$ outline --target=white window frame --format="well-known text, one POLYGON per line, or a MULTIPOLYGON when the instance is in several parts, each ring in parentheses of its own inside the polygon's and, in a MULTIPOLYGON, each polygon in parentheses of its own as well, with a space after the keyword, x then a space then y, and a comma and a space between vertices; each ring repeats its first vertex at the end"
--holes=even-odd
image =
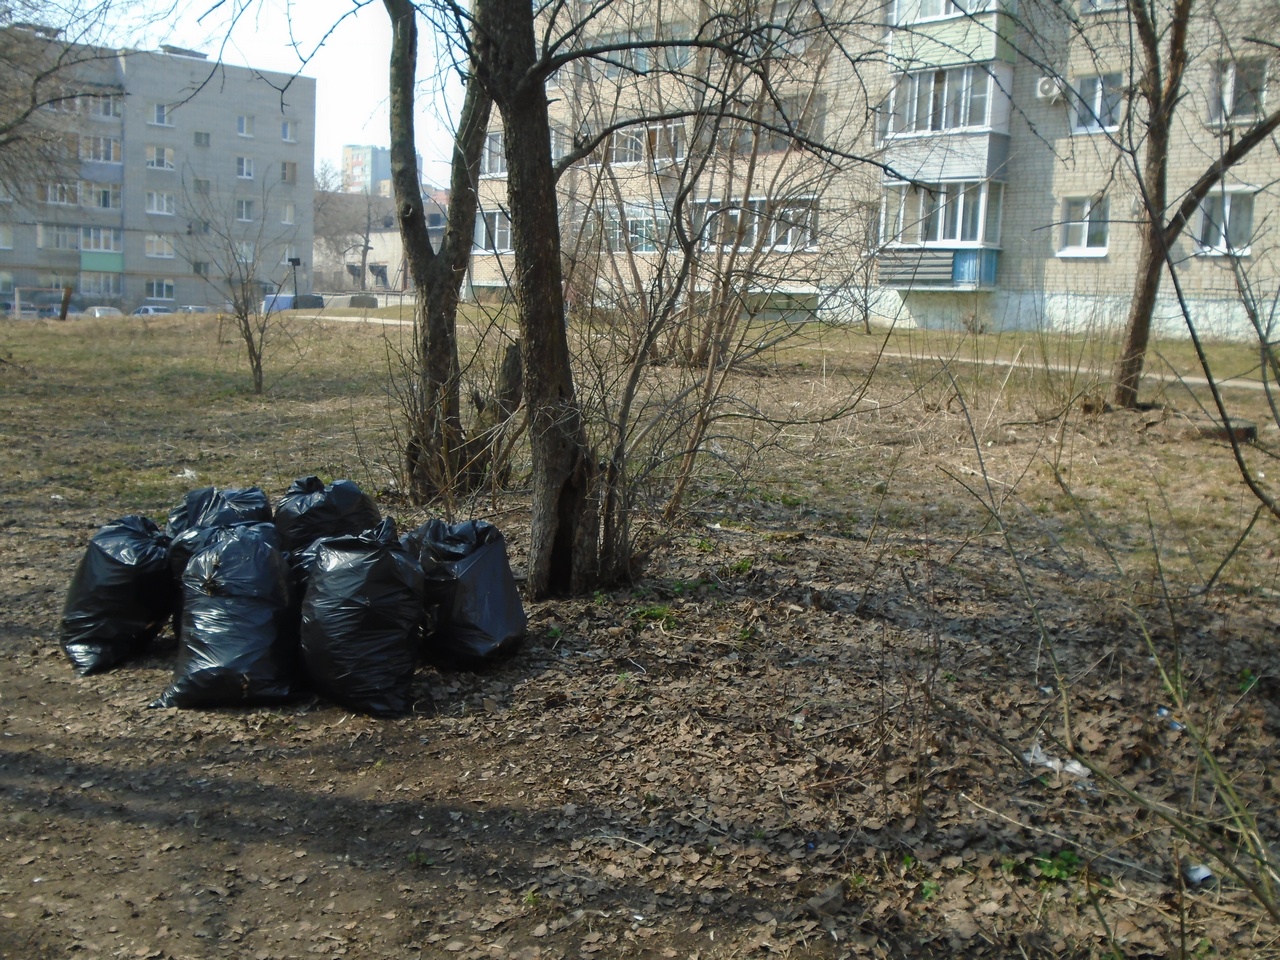
POLYGON ((298 164, 293 161, 281 161, 280 170, 280 179, 281 183, 290 184, 296 184, 298 181, 298 164))
POLYGON ((99 297, 120 297, 123 292, 123 279, 122 274, 108 271, 82 271, 79 277, 78 288, 81 295, 99 297), (93 278, 95 282, 89 282, 89 278, 93 278))
POLYGON ((281 223, 287 225, 293 225, 296 221, 296 204, 292 202, 285 202, 283 206, 281 218, 281 223))
POLYGON ((91 226, 86 225, 81 227, 80 250, 87 252, 96 252, 119 253, 123 252, 123 232, 122 228, 91 226))
POLYGON ((169 105, 161 103, 156 103, 152 105, 152 116, 147 122, 150 126, 170 127, 174 126, 171 117, 171 109, 169 105))
POLYGON ((176 212, 176 204, 174 194, 162 191, 146 191, 146 213, 153 215, 173 216, 176 212))
POLYGON ((967 180, 923 184, 893 183, 886 186, 881 234, 890 247, 966 249, 998 248, 1000 243, 1000 226, 1003 198, 1003 182, 984 180, 967 180), (975 239, 962 239, 971 228, 976 228, 975 239))
POLYGON ((1073 134, 1082 135, 1109 132, 1119 129, 1124 103, 1124 74, 1117 71, 1104 74, 1090 75, 1077 77, 1072 87, 1071 106, 1071 130, 1073 134), (1114 80, 1114 87, 1108 84, 1108 80, 1114 80))
POLYGON ((255 203, 253 199, 235 199, 235 214, 237 222, 254 222, 254 209, 255 203))
POLYGON ((158 277, 154 278, 147 278, 144 282, 144 297, 149 300, 164 300, 171 301, 175 299, 175 282, 173 278, 158 277))
POLYGON ((251 115, 238 115, 236 119, 237 133, 238 136, 247 139, 255 137, 255 117, 251 115))
POLYGON ((1257 188, 1252 186, 1229 187, 1214 189, 1200 205, 1196 234, 1197 254, 1204 256, 1226 256, 1245 257, 1251 254, 1251 241, 1254 225, 1257 188), (1233 225, 1233 208, 1241 207, 1240 198, 1248 198, 1248 231, 1250 242, 1239 248, 1231 246, 1229 238, 1233 225), (1223 212, 1221 224, 1214 224, 1211 218, 1211 208, 1219 205, 1223 212), (1208 243, 1208 234, 1211 228, 1215 235, 1208 243))
POLYGON ((1105 257, 1108 253, 1110 237, 1110 199, 1103 193, 1087 197, 1071 196, 1062 200, 1061 232, 1057 256, 1064 258, 1090 258, 1105 257), (1099 231, 1101 243, 1093 242, 1099 239, 1099 231))
POLYGON ((297 143, 297 121, 289 119, 281 120, 281 141, 287 143, 297 143))
POLYGON ((477 211, 473 246, 477 251, 493 254, 513 253, 510 216, 503 210, 491 210, 489 211, 477 211))
POLYGON ((917 9, 916 22, 926 22, 982 13, 995 8, 994 0, 974 0, 970 3, 960 2, 956 0, 920 0, 917 9))
POLYGON ((0 249, 7 250, 13 249, 14 239, 14 233, 12 224, 4 223, 0 223, 0 249))
POLYGON ((146 234, 144 242, 144 255, 149 258, 172 259, 176 257, 176 250, 173 236, 165 234, 146 234))
POLYGON ((681 162, 687 157, 687 131, 684 119, 674 120, 651 124, 646 129, 647 148, 652 163, 656 165, 681 162))
POLYGON ((197 147, 211 147, 211 134, 206 131, 194 131, 193 144, 197 147))
POLYGON ((121 140, 117 137, 93 136, 81 136, 79 140, 79 159, 91 162, 122 164, 121 140))
POLYGON ((122 188, 120 184, 89 181, 82 181, 80 185, 80 202, 81 206, 93 209, 120 209, 122 201, 122 188), (104 194, 108 202, 104 204, 100 202, 104 194))
POLYGON ((146 145, 145 167, 152 170, 171 171, 175 169, 175 164, 174 160, 175 154, 174 148, 154 145, 146 145))
POLYGON ((257 253, 255 241, 245 240, 240 240, 233 243, 232 251, 235 261, 240 264, 254 264, 257 253))
POLYGON ((1210 88, 1209 113, 1209 123, 1221 126, 1248 125, 1256 122, 1266 114, 1267 68, 1267 59, 1263 57, 1249 57, 1220 63, 1215 66, 1210 88), (1255 108, 1247 113, 1237 113, 1238 89, 1241 73, 1246 70, 1260 70, 1255 91, 1255 108))
POLYGON ((79 181, 49 181, 40 183, 36 194, 43 204, 55 206, 79 206, 79 181))
POLYGON ((491 177, 502 176, 507 173, 508 168, 502 131, 492 131, 487 134, 482 152, 480 166, 480 176, 491 177))
POLYGON ((36 249, 66 251, 79 251, 80 231, 79 225, 37 223, 36 249))
POLYGON ((924 135, 989 128, 995 84, 992 74, 983 66, 975 64, 960 67, 938 68, 899 75, 890 91, 886 104, 887 120, 885 135, 889 137, 924 135), (925 113, 921 117, 922 99, 925 113))
POLYGON ((643 162, 646 155, 646 131, 642 128, 629 127, 613 131, 609 138, 607 156, 610 164, 617 166, 629 166, 643 162))
POLYGON ((253 180, 255 171, 254 166, 254 158, 245 156, 236 156, 236 179, 253 180))

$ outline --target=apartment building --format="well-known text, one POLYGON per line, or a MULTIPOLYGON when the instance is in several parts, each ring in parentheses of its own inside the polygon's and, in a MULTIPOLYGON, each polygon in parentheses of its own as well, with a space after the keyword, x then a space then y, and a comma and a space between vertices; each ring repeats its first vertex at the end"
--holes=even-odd
MULTIPOLYGON (((712 5, 612 5, 594 17, 580 46, 617 46, 561 71, 549 85, 553 156, 563 158, 599 130, 617 129, 561 175, 562 239, 571 289, 576 273, 591 300, 647 297, 677 251, 698 261, 682 296, 733 296, 746 311, 926 326, 1089 329, 1122 325, 1130 302, 1144 201, 1131 158, 1142 155, 1144 131, 1129 13, 1121 0, 904 0, 860 6, 836 0, 781 0, 718 10, 712 5), (755 20, 755 69, 735 67, 691 41, 748 14, 755 20)), ((1274 45, 1244 39, 1257 33, 1259 9, 1248 4, 1204 7, 1191 21, 1190 59, 1170 155, 1168 197, 1177 198, 1246 131, 1280 103, 1274 45)), ((1276 148, 1268 143, 1230 171, 1191 218, 1172 250, 1177 277, 1203 332, 1241 336, 1246 326, 1236 287, 1240 266, 1260 289, 1275 290, 1276 148)), ((505 202, 505 153, 497 118, 484 155, 473 284, 477 296, 498 295, 508 286, 510 234, 505 202)), ((1156 329, 1185 331, 1172 283, 1164 283, 1156 329)))
MULTIPOLYGON (((59 132, 64 148, 61 163, 38 171, 0 207, 0 292, 29 299, 36 291, 72 287, 79 305, 108 304, 131 310, 139 305, 223 307, 230 299, 252 300, 297 283, 307 289, 311 258, 315 91, 314 80, 216 63, 198 52, 166 45, 158 51, 96 50, 78 52, 75 69, 60 79, 69 94, 41 111, 41 122, 59 132)), ((57 43, 56 38, 34 35, 31 42, 57 43)))
POLYGON ((386 197, 390 196, 391 165, 389 148, 369 145, 344 145, 342 156, 342 192, 386 197))

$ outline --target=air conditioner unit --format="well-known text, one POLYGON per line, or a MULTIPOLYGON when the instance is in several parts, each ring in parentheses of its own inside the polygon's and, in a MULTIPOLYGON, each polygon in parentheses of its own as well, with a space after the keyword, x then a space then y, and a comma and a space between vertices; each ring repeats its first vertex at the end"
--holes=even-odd
POLYGON ((1036 83, 1036 98, 1043 101, 1057 102, 1063 99, 1065 91, 1065 82, 1058 77, 1046 76, 1038 79, 1036 83))

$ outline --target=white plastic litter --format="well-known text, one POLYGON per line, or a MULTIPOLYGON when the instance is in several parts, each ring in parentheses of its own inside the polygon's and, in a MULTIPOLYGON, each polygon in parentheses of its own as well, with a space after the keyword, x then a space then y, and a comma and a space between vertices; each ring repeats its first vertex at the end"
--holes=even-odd
POLYGON ((1184 871, 1184 875, 1190 884, 1197 885, 1213 878, 1213 873, 1207 866, 1200 864, 1187 866, 1184 871))
POLYGON ((1023 757, 1026 762, 1031 765, 1045 768, 1083 778, 1088 778, 1091 774, 1089 770, 1077 761, 1072 759, 1064 761, 1044 751, 1039 744, 1034 744, 1030 751, 1024 752, 1023 757))

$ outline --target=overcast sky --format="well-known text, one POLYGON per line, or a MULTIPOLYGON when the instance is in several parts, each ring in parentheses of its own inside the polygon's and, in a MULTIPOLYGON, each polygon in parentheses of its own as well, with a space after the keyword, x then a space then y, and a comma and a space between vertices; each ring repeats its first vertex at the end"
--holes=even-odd
MULTIPOLYGON (((154 47, 164 43, 195 49, 228 63, 290 73, 299 72, 316 80, 316 167, 326 160, 339 169, 343 144, 388 145, 387 78, 391 36, 390 22, 381 2, 364 0, 198 0, 189 0, 171 22, 146 28, 144 45, 154 47), (233 25, 230 21, 236 10, 245 11, 233 25)), ((447 95, 460 100, 460 85, 453 78, 449 95, 442 93, 429 33, 420 20, 419 82, 417 136, 426 178, 437 184, 448 183, 447 95)))

